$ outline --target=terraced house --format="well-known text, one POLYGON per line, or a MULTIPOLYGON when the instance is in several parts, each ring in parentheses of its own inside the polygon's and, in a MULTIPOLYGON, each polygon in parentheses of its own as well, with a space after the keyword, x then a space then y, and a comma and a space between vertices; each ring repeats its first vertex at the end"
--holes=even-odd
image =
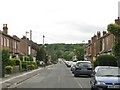
MULTIPOLYGON (((111 54, 112 52, 113 43, 115 40, 115 39, 114 35, 109 33, 108 31, 108 33, 105 31, 102 32, 102 37, 100 32, 97 32, 97 35, 95 35, 90 39, 92 40, 88 40, 88 45, 86 45, 85 50, 85 57, 92 60, 98 55, 103 54, 111 54)), ((115 19, 115 23, 119 25, 120 25, 120 20, 118 16, 118 19, 115 19)))
POLYGON ((30 56, 35 57, 38 49, 39 47, 39 45, 31 40, 30 41, 27 37, 26 39, 26 36, 23 36, 21 39, 19 38, 15 35, 12 36, 8 35, 8 29, 7 24, 3 24, 3 30, 0 30, 0 49, 4 49, 9 51, 10 55, 10 57, 15 57, 27 55, 32 55, 30 56))
POLYGON ((8 29, 7 24, 3 24, 3 30, 4 31, 0 30, 0 49, 4 49, 9 51, 11 54, 12 55, 18 54, 20 51, 20 39, 16 36, 15 35, 13 36, 8 35, 8 29))

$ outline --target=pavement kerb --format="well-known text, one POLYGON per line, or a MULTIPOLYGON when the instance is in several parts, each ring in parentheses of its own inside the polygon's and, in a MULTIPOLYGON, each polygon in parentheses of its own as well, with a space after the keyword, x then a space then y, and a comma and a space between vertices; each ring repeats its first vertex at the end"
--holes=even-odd
MULTIPOLYGON (((19 83, 18 84, 36 75, 37 74, 39 73, 34 73, 42 69, 45 69, 43 68, 39 68, 28 72, 27 72, 17 75, 19 76, 14 77, 14 76, 5 80, 2 80, 2 82, 0 82, 0 84, 2 84, 9 81, 19 78, 26 76, 28 76, 30 77, 27 77, 15 83, 19 83), (32 76, 31 74, 32 72, 32 76), (29 75, 30 75, 31 76, 29 76, 29 75)), ((45 68, 53 67, 52 66, 54 65, 50 65, 46 67, 45 68)))

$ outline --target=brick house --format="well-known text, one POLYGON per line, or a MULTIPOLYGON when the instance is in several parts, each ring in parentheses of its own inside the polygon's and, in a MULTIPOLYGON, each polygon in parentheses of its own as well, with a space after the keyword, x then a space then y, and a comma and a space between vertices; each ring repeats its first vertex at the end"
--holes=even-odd
POLYGON ((101 50, 101 42, 100 44, 101 40, 101 36, 100 32, 97 32, 97 35, 95 35, 90 39, 92 40, 88 40, 88 44, 85 49, 86 54, 84 55, 88 58, 93 59, 93 57, 96 57, 99 53, 101 50))
MULTIPOLYGON (((112 34, 108 33, 105 31, 103 31, 103 34, 101 38, 100 32, 97 32, 97 35, 95 35, 91 38, 92 39, 88 41, 88 44, 85 49, 85 56, 87 57, 91 56, 90 57, 93 61, 93 58, 100 54, 108 54, 112 53, 112 50, 113 44, 115 40, 115 36, 112 34)), ((118 19, 115 19, 115 23, 119 25, 120 25, 120 19, 118 16, 118 19)))
POLYGON ((37 43, 35 43, 31 40, 30 40, 24 36, 20 39, 20 51, 22 55, 32 55, 34 58, 36 55, 37 51, 39 47, 37 43))
POLYGON ((20 46, 20 40, 17 36, 13 36, 13 37, 9 35, 8 34, 8 29, 7 24, 3 24, 3 31, 0 31, 0 49, 4 49, 9 51, 12 55, 19 53, 20 51, 19 44, 20 46))
POLYGON ((27 39, 24 35, 20 40, 20 53, 24 55, 28 55, 28 45, 29 47, 28 40, 29 42, 28 37, 27 39))
POLYGON ((108 53, 108 54, 112 53, 112 49, 115 38, 113 34, 105 33, 107 32, 103 31, 103 36, 101 37, 102 39, 102 49, 101 54, 103 54, 108 53))

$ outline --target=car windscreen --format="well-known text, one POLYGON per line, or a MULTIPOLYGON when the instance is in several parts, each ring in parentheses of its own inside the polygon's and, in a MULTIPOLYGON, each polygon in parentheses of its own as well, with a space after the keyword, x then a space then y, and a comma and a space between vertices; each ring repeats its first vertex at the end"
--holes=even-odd
POLYGON ((101 68, 99 69, 98 69, 97 73, 96 71, 96 76, 116 76, 120 77, 120 68, 101 68))
POLYGON ((92 68, 92 67, 91 63, 87 62, 80 62, 75 65, 81 68, 92 68))

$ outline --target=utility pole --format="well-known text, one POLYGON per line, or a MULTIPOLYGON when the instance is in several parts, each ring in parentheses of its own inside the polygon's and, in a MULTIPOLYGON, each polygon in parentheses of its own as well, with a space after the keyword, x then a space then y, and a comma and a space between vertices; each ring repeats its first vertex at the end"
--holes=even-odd
MULTIPOLYGON (((32 43, 32 30, 30 30, 30 40, 32 43)), ((29 47, 30 51, 30 55, 32 55, 32 48, 30 43, 30 49, 29 47)))
POLYGON ((45 36, 43 34, 43 46, 44 44, 44 40, 45 36))
POLYGON ((28 53, 28 43, 27 40, 28 42, 27 38, 27 34, 29 34, 28 30, 27 32, 26 30, 26 56, 28 53))

